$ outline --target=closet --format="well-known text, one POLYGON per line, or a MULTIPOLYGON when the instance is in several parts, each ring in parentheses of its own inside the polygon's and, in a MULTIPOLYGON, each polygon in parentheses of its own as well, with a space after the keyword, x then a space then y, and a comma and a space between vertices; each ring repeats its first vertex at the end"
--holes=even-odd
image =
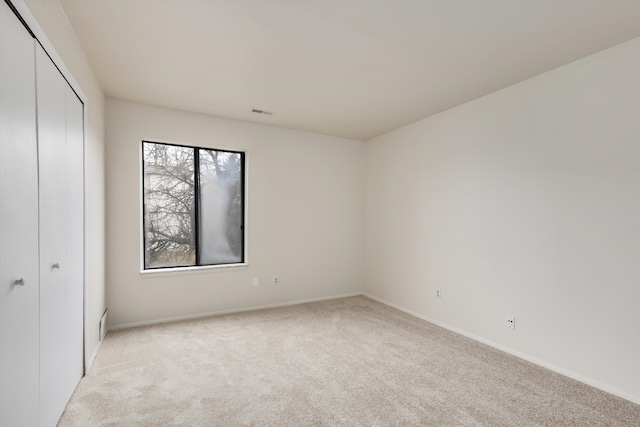
POLYGON ((83 338, 84 265, 84 153, 83 104, 39 43, 33 37, 6 3, 0 4, 0 426, 55 426, 84 371, 83 338))

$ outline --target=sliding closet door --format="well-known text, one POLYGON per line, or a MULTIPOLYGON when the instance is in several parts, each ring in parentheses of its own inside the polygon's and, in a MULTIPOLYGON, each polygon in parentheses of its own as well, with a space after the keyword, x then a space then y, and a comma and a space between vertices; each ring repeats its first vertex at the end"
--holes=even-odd
POLYGON ((35 93, 34 40, 4 2, 0 2, 0 86, 0 426, 38 426, 39 401, 39 302, 38 253, 38 186, 35 93))

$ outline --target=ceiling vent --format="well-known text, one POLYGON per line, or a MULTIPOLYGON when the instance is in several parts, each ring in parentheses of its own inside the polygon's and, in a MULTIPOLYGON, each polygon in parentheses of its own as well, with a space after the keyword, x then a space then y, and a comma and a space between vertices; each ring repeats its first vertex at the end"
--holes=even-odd
POLYGON ((273 112, 266 111, 258 109, 252 109, 252 112, 259 114, 268 115, 273 115, 273 112))

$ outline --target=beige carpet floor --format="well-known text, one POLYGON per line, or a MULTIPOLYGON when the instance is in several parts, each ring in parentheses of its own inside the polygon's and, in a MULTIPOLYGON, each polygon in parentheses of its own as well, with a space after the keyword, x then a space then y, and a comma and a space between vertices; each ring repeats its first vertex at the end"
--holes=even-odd
POLYGON ((60 422, 59 427, 121 426, 492 426, 640 426, 640 406, 585 385, 413 317, 363 296, 109 332, 92 370, 80 383, 60 422))

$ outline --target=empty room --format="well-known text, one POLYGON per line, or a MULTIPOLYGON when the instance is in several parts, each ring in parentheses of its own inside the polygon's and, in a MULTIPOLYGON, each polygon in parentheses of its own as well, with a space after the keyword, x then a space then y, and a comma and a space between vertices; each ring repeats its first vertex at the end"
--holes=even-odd
POLYGON ((639 426, 640 416, 640 0, 3 0, 0 5, 0 427, 204 426, 639 426))

